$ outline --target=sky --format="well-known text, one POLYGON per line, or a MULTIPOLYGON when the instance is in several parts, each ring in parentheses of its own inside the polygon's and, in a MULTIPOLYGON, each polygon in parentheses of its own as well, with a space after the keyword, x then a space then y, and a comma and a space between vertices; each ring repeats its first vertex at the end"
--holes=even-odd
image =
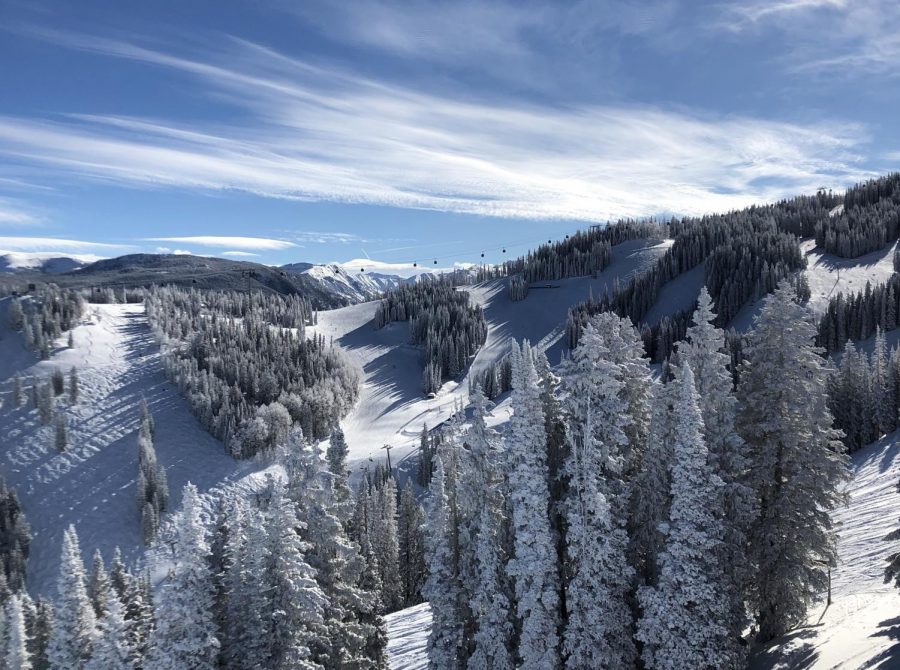
POLYGON ((509 257, 588 225, 621 218, 698 214, 728 210, 826 187, 836 189, 897 168, 900 157, 900 6, 895 0, 596 1, 530 0, 346 0, 216 0, 131 2, 0 0, 0 251, 54 252, 91 257, 138 253, 191 253, 267 263, 330 262, 408 274, 414 267, 442 268, 509 257))

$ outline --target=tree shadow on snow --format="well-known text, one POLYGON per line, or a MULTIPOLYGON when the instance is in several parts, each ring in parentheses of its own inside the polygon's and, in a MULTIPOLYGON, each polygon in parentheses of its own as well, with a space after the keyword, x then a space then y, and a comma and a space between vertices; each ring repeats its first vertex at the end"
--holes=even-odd
POLYGON ((871 667, 877 670, 900 670, 900 616, 880 622, 878 631, 870 637, 885 637, 895 642, 892 646, 884 651, 875 658, 870 663, 867 667, 871 667))
POLYGON ((818 652, 813 643, 808 640, 816 636, 816 626, 811 626, 796 630, 773 643, 766 648, 754 653, 750 664, 751 670, 769 670, 775 667, 787 667, 793 670, 807 670, 815 664, 819 656, 818 652), (794 643, 802 642, 798 647, 786 649, 794 643))

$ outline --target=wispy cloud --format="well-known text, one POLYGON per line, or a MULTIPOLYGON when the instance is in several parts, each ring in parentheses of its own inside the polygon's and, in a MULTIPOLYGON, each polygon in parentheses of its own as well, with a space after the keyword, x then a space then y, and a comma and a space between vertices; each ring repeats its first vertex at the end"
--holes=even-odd
POLYGON ((167 242, 186 244, 192 244, 205 247, 217 247, 271 251, 282 250, 297 246, 289 241, 266 238, 231 236, 180 236, 178 237, 163 237, 145 238, 144 241, 167 242))
POLYGON ((225 256, 234 257, 258 257, 259 254, 243 251, 231 250, 222 252, 221 255, 225 256))
POLYGON ((9 227, 20 227, 40 225, 42 221, 41 217, 36 214, 31 207, 14 198, 8 198, 0 196, 0 226, 9 227))
POLYGON ((760 0, 755 2, 726 4, 721 6, 716 25, 736 34, 777 30, 787 39, 788 48, 787 63, 792 71, 803 74, 820 73, 830 76, 848 77, 863 73, 896 76, 900 70, 900 4, 893 0, 770 0, 760 0))
MULTIPOLYGON (((200 90, 236 107, 241 122, 204 124, 204 131, 174 120, 105 116, 76 116, 57 123, 0 117, 0 153, 85 177, 144 187, 171 187, 245 191, 271 197, 355 202, 496 216, 590 220, 671 212, 692 213, 725 210, 827 185, 838 187, 866 176, 859 154, 867 139, 863 128, 850 124, 796 124, 736 116, 713 116, 682 110, 620 105, 585 105, 563 108, 488 100, 469 101, 399 86, 300 61, 258 45, 234 40, 226 52, 191 58, 124 43, 67 36, 71 44, 178 70, 196 77, 200 90)), ((236 244, 223 237, 159 239, 251 250, 286 248, 236 244)))
POLYGON ((122 251, 130 249, 131 245, 116 244, 58 238, 16 236, 0 236, 0 248, 24 251, 57 250, 61 249, 73 251, 89 251, 93 250, 122 251))
POLYGON ((303 231, 292 234, 297 241, 305 243, 329 244, 338 243, 344 244, 355 243, 365 243, 367 240, 355 234, 338 232, 303 231))

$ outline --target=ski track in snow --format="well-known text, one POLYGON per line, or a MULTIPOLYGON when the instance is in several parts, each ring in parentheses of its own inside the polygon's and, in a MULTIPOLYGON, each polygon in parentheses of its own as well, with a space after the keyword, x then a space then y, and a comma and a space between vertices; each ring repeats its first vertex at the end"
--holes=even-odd
POLYGON ((391 670, 427 670, 428 662, 426 646, 432 620, 430 606, 427 602, 419 605, 387 615, 385 619, 389 639, 387 648, 389 663, 391 670))
POLYGON ((32 374, 45 380, 57 366, 67 374, 72 365, 78 369, 80 388, 79 401, 71 407, 66 394, 57 399, 57 407, 65 411, 69 422, 69 448, 61 454, 54 447, 54 426, 40 427, 37 410, 12 407, 10 370, 4 369, 0 387, 0 471, 10 485, 16 488, 34 536, 28 563, 28 587, 33 593, 53 594, 63 531, 70 524, 76 525, 86 561, 99 548, 108 563, 115 546, 119 546, 127 563, 136 561, 143 552, 136 501, 137 435, 140 399, 145 397, 156 424, 155 446, 159 462, 166 468, 170 492, 169 510, 177 509, 182 487, 190 480, 203 492, 223 485, 252 483, 240 479, 261 469, 257 463, 235 461, 197 422, 175 386, 166 381, 159 352, 140 305, 88 305, 83 322, 73 330, 75 349, 65 349, 65 336, 57 341, 51 360, 38 362, 22 345, 19 335, 8 331, 4 317, 0 359, 6 360, 7 352, 16 356, 27 385, 32 374))

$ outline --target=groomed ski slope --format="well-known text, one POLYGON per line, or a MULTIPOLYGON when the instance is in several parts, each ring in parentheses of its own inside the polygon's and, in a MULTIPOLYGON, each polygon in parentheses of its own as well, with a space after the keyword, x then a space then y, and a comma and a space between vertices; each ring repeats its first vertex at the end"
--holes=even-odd
POLYGON ((75 348, 65 349, 65 336, 58 341, 50 360, 39 362, 23 347, 19 335, 8 331, 4 305, 0 313, 0 362, 0 473, 17 491, 34 536, 28 566, 28 582, 30 591, 53 596, 63 532, 69 524, 76 524, 85 560, 98 548, 108 562, 116 545, 120 547, 127 562, 135 561, 143 551, 136 501, 137 433, 140 399, 145 397, 156 423, 155 445, 159 462, 165 466, 170 490, 170 510, 178 507, 182 487, 190 480, 202 491, 233 482, 262 467, 256 463, 237 462, 225 453, 222 444, 210 436, 193 417, 176 387, 166 381, 158 347, 153 339, 141 305, 88 305, 86 319, 73 330, 75 348), (70 408, 66 394, 58 399, 58 407, 65 410, 69 418, 69 448, 63 453, 56 452, 53 426, 40 427, 37 410, 13 407, 11 376, 18 368, 27 380, 33 375, 45 380, 57 366, 67 373, 73 365, 79 370, 80 399, 70 408))
MULTIPOLYGON (((307 329, 307 334, 318 333, 338 344, 363 371, 359 402, 342 422, 350 451, 350 460, 363 467, 370 458, 383 457, 382 445, 391 444, 394 463, 411 453, 425 423, 431 428, 443 422, 453 413, 454 403, 467 402, 468 375, 460 381, 448 381, 433 400, 422 396, 422 353, 420 348, 408 344, 408 323, 392 323, 376 331, 371 322, 378 303, 370 302, 318 313, 318 325, 307 329)), ((553 288, 532 288, 526 300, 514 302, 508 298, 505 279, 458 289, 469 291, 474 302, 482 306, 488 328, 487 340, 470 365, 470 375, 498 361, 507 353, 510 338, 526 339, 546 350, 552 364, 559 363, 565 332, 565 323, 569 307, 611 289, 616 279, 623 283, 636 273, 646 269, 671 245, 671 241, 634 240, 613 247, 613 261, 597 278, 583 277, 536 283, 553 288)))
MULTIPOLYGON (((897 670, 900 666, 900 592, 890 584, 884 584, 882 577, 887 555, 900 549, 900 543, 884 542, 883 537, 900 524, 900 494, 896 488, 900 477, 900 433, 895 433, 853 455, 853 480, 848 484, 849 504, 834 514, 839 527, 839 564, 833 573, 833 603, 826 611, 824 599, 811 609, 808 624, 754 655, 751 665, 752 670, 897 670)), ((430 611, 426 603, 391 615, 387 618, 390 662, 393 670, 427 669, 426 641, 431 622, 430 611)))

